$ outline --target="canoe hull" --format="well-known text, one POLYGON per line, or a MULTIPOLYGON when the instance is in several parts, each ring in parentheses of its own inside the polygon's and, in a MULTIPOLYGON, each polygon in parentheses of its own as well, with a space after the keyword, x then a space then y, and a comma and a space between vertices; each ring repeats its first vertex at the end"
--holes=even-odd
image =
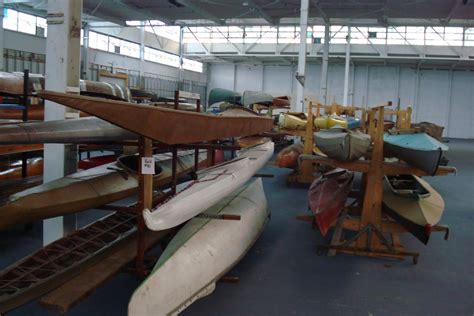
POLYGON ((384 181, 383 200, 383 211, 406 228, 411 233, 422 242, 426 244, 428 243, 432 226, 436 225, 441 218, 444 211, 445 204, 440 194, 425 181, 418 177, 414 176, 423 187, 429 191, 429 196, 417 198, 403 196, 395 194, 391 189, 387 181, 384 181))
POLYGON ((272 95, 263 92, 253 91, 244 91, 242 98, 242 102, 240 102, 244 105, 261 104, 265 104, 269 105, 273 103, 273 99, 274 99, 272 95))
POLYGON ((435 175, 441 161, 443 153, 442 149, 428 151, 411 149, 405 147, 392 144, 385 142, 384 145, 384 155, 388 157, 396 157, 406 162, 412 166, 424 171, 429 175, 435 175))
POLYGON ((258 117, 221 117, 199 113, 181 111, 117 101, 46 91, 42 91, 39 95, 54 102, 83 111, 138 134, 169 144, 182 144, 220 139, 238 136, 249 136, 272 130, 273 124, 272 118, 258 117))
MULTIPOLYGON (((137 192, 138 188, 138 181, 134 172, 115 162, 95 168, 79 172, 14 194, 0 201, 0 231, 16 224, 23 224, 38 220, 72 213, 104 205, 127 197, 137 192)), ((165 185, 171 181, 171 159, 163 158, 159 165, 163 171, 158 175, 154 176, 154 186, 160 186, 165 185)), ((194 154, 190 154, 180 157, 181 163, 177 164, 178 175, 182 176, 192 171, 194 163, 194 154)), ((206 155, 201 154, 199 159, 204 160, 206 155)))
POLYGON ((330 158, 342 161, 350 161, 358 159, 363 156, 368 152, 371 142, 370 136, 356 131, 346 131, 338 129, 328 129, 315 133, 315 144, 320 150, 330 158))
POLYGON ((173 239, 163 253, 149 277, 136 289, 129 303, 128 315, 132 316, 159 315, 166 315, 179 313, 197 299, 210 293, 214 290, 216 281, 242 259, 260 235, 268 218, 267 204, 261 180, 257 179, 247 186, 238 190, 207 211, 206 214, 229 214, 242 216, 240 221, 217 220, 198 218, 191 219, 178 233, 173 239))
POLYGON ((234 104, 239 103, 241 99, 241 95, 238 93, 231 90, 223 89, 219 88, 215 88, 210 91, 208 101, 209 106, 216 103, 221 102, 229 102, 234 104))
POLYGON ((47 143, 76 143, 99 142, 130 140, 137 139, 137 135, 100 119, 93 117, 85 117, 85 118, 51 121, 31 122, 6 125, 0 126, 0 144, 24 144, 47 143))
POLYGON ((263 167, 273 154, 274 146, 273 142, 269 142, 264 144, 253 147, 247 148, 238 152, 238 158, 218 166, 203 170, 198 173, 198 179, 191 182, 187 188, 178 193, 169 200, 152 211, 145 209, 143 214, 147 227, 151 230, 163 230, 177 226, 197 215, 218 202, 218 201, 240 187, 254 175, 259 169, 263 167))
POLYGON ((344 207, 348 195, 351 190, 354 177, 354 174, 345 170, 337 169, 325 174, 314 181, 311 186, 308 193, 309 206, 315 217, 316 222, 323 236, 325 236, 329 230, 331 226, 336 220, 344 207))

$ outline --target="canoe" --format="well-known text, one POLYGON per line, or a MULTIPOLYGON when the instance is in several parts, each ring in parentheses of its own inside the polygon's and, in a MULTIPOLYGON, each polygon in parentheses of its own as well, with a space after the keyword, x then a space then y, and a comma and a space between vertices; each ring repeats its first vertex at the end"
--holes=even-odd
POLYGON ((84 170, 94 168, 105 164, 112 163, 117 160, 118 157, 114 154, 110 154, 112 155, 105 155, 88 158, 78 161, 77 168, 80 169, 84 170))
POLYGON ((326 129, 334 127, 344 128, 348 129, 352 129, 359 128, 361 125, 360 119, 352 117, 342 117, 334 115, 328 115, 324 116, 318 117, 314 119, 314 125, 321 129, 326 129))
POLYGON ((190 182, 188 186, 183 190, 164 203, 158 206, 152 211, 145 209, 143 214, 147 227, 151 230, 163 230, 177 226, 197 215, 215 204, 224 197, 243 185, 247 181, 261 168, 263 167, 273 154, 274 146, 274 142, 269 142, 264 144, 248 148, 238 151, 237 158, 223 164, 212 167, 198 172, 197 180, 190 182))
POLYGON ((403 134, 394 134, 386 133, 384 136, 384 155, 387 157, 395 157, 406 162, 412 166, 424 171, 429 175, 435 175, 442 158, 444 152, 448 150, 448 147, 432 137, 425 133, 403 134))
POLYGON ((247 90, 243 92, 243 97, 242 95, 241 103, 245 106, 251 105, 254 104, 262 104, 271 105, 273 102, 273 96, 267 93, 266 93, 259 91, 249 91, 247 90))
MULTIPOLYGON (((196 104, 194 103, 181 102, 179 103, 178 104, 178 110, 187 111, 196 111, 196 104)), ((151 105, 166 108, 170 109, 174 109, 176 107, 175 106, 174 102, 154 102, 149 104, 151 105)))
POLYGON ((332 128, 319 131, 314 134, 315 138, 315 144, 324 154, 333 159, 343 161, 350 161, 358 159, 363 156, 368 152, 371 142, 371 137, 368 135, 358 131, 354 131, 337 128, 332 128))
POLYGON ((306 114, 302 113, 299 113, 290 112, 286 113, 282 113, 279 115, 278 124, 281 129, 294 130, 304 130, 306 129, 307 119, 306 114))
MULTIPOLYGON (((23 95, 23 82, 24 84, 23 76, 23 72, 15 72, 11 73, 7 72, 0 72, 0 94, 16 96, 23 95)), ((44 76, 40 74, 29 74, 28 91, 28 95, 32 95, 34 92, 41 90, 44 86, 44 76)))
POLYGON ((419 123, 411 124, 411 128, 419 128, 421 132, 423 132, 427 134, 441 142, 444 129, 444 127, 430 122, 429 122, 424 121, 419 123))
MULTIPOLYGON (((15 160, 15 161, 0 165, 0 181, 18 179, 22 177, 22 160, 15 160)), ((39 176, 43 174, 43 159, 39 157, 27 159, 27 177, 39 176)))
POLYGON ((210 106, 215 103, 224 102, 229 102, 235 104, 240 103, 241 99, 241 94, 230 90, 218 88, 215 88, 210 91, 208 101, 208 105, 210 106))
POLYGON ((171 241, 157 262, 150 275, 134 292, 129 303, 128 310, 128 316, 165 315, 175 315, 181 312, 198 299, 212 293, 216 286, 216 282, 241 260, 258 238, 263 230, 269 214, 267 210, 267 203, 261 179, 257 179, 248 185, 235 191, 212 207, 206 210, 206 214, 218 216, 222 214, 237 215, 242 218, 238 221, 234 221, 204 218, 193 218, 181 229, 171 241))
POLYGON ((0 126, 0 144, 24 144, 47 143, 77 143, 100 142, 130 140, 137 139, 137 135, 133 133, 95 117, 84 117, 84 118, 50 121, 29 122, 0 126))
POLYGON ((268 137, 256 136, 251 136, 247 137, 243 137, 235 140, 235 144, 241 147, 241 148, 245 148, 255 146, 269 142, 272 140, 268 137))
POLYGON ((386 175, 385 180, 391 191, 395 194, 404 197, 410 197, 418 199, 428 197, 430 194, 429 190, 420 182, 419 182, 415 176, 411 175, 386 175))
POLYGON ((47 91, 43 91, 39 94, 47 99, 60 104, 80 110, 103 119, 111 123, 136 133, 167 144, 182 144, 214 140, 238 136, 248 136, 258 134, 272 129, 273 125, 272 119, 258 116, 252 117, 237 116, 227 117, 220 117, 212 115, 147 106, 120 101, 110 100, 47 91))
MULTIPOLYGON (((31 120, 43 120, 44 118, 44 105, 42 104, 32 104, 28 106, 28 119, 31 120)), ((22 120, 22 110, 9 108, 4 108, 0 107, 0 119, 18 120, 22 120)))
POLYGON ((127 101, 131 101, 132 97, 129 88, 113 83, 102 82, 86 80, 81 79, 79 83, 80 91, 81 95, 111 99, 127 101))
POLYGON ((288 96, 278 96, 273 98, 273 107, 278 108, 289 108, 290 106, 290 100, 288 96))
MULTIPOLYGON (((122 199, 138 192, 138 180, 136 170, 138 163, 138 156, 122 156, 115 162, 72 174, 67 176, 26 190, 12 195, 0 202, 0 230, 16 224, 23 224, 38 220, 72 213, 96 207, 122 199)), ((171 155, 167 154, 154 155, 156 165, 155 170, 158 174, 154 176, 154 186, 159 187, 171 182, 171 155)), ((194 150, 179 153, 180 161, 177 165, 178 176, 182 176, 192 171, 194 164, 194 150)), ((199 155, 201 161, 205 160, 205 154, 199 155)))
POLYGON ((276 165, 281 168, 297 168, 298 166, 298 159, 301 154, 303 154, 304 148, 304 146, 302 142, 298 142, 296 143, 288 146, 282 149, 278 154, 276 160, 276 165))
POLYGON ((383 199, 383 211, 398 222, 423 243, 428 244, 432 226, 436 225, 440 220, 444 211, 445 206, 444 201, 440 194, 425 181, 416 176, 412 177, 419 183, 416 185, 422 187, 429 192, 429 194, 423 193, 412 195, 401 195, 397 192, 392 190, 391 187, 396 186, 393 182, 391 186, 387 178, 384 182, 383 199))
POLYGON ((336 220, 344 207, 349 193, 351 191, 354 174, 344 169, 339 169, 339 168, 324 174, 319 177, 312 183, 308 192, 308 196, 309 206, 315 217, 316 222, 323 236, 325 236, 331 226, 336 220))

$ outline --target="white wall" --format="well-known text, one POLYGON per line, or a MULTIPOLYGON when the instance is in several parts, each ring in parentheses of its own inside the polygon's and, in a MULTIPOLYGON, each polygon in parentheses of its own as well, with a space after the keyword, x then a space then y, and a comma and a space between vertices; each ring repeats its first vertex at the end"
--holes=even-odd
MULTIPOLYGON (((349 88, 349 102, 356 106, 373 106, 385 103, 389 101, 396 103, 400 97, 402 108, 413 105, 414 111, 413 118, 414 122, 428 121, 445 126, 444 136, 456 138, 474 138, 474 118, 473 114, 474 100, 474 71, 454 70, 416 69, 412 67, 392 65, 388 66, 364 65, 351 66, 349 88)), ((245 90, 260 90, 274 94, 287 94, 294 97, 295 87, 295 67, 291 65, 236 65, 228 63, 215 63, 208 66, 209 76, 208 91, 216 87, 229 89, 241 92, 245 90)), ((343 96, 344 66, 339 64, 330 64, 328 78, 328 102, 334 102, 342 103, 343 96)), ((317 64, 309 64, 306 70, 305 95, 315 98, 319 97, 321 65, 317 64)))

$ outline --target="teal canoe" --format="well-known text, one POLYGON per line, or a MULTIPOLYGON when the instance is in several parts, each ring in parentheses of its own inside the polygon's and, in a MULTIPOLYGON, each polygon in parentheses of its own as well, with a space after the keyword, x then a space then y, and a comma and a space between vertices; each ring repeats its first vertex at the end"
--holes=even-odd
POLYGON ((209 106, 215 103, 222 102, 227 102, 235 104, 240 103, 241 98, 241 94, 233 91, 231 90, 219 88, 215 88, 210 91, 208 101, 209 106))
POLYGON ((421 170, 430 175, 435 175, 440 163, 443 153, 447 151, 448 147, 426 133, 400 134, 390 134, 388 133, 384 135, 384 155, 387 157, 396 157, 421 170))

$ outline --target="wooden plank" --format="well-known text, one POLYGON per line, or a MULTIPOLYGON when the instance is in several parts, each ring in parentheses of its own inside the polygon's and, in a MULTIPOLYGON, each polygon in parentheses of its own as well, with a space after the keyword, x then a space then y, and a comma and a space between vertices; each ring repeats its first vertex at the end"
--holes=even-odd
MULTIPOLYGON (((109 280, 123 269, 128 264, 134 260, 136 253, 136 235, 134 238, 130 238, 124 245, 96 264, 41 298, 40 303, 47 308, 61 313, 65 313, 89 295, 95 290, 109 280)), ((149 249, 158 243, 164 237, 172 231, 170 229, 165 231, 153 232, 149 231, 146 235, 145 248, 149 249)))
POLYGON ((25 144, 23 145, 0 145, 0 155, 6 155, 25 152, 42 151, 43 149, 43 145, 41 144, 25 144))

